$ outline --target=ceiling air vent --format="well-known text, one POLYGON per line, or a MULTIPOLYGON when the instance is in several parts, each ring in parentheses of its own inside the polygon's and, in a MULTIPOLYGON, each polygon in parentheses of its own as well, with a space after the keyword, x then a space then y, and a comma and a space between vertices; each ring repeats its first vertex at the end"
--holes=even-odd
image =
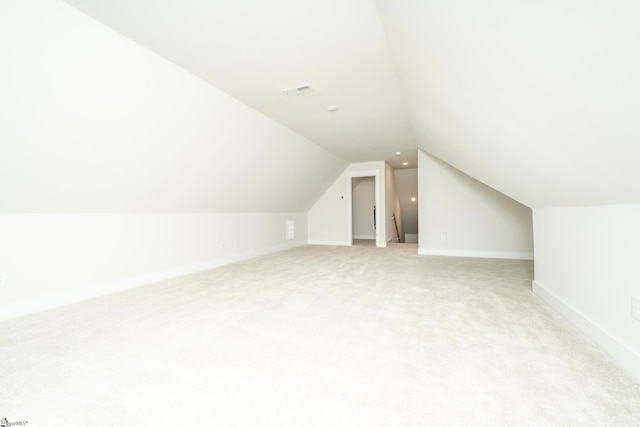
POLYGON ((313 91, 313 90, 310 85, 302 85, 295 88, 286 89, 282 92, 288 96, 293 96, 306 93, 313 91))

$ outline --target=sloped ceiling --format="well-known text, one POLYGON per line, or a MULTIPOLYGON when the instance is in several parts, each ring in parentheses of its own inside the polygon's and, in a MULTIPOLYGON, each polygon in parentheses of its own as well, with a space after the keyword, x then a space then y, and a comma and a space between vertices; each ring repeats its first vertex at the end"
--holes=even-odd
POLYGON ((419 147, 530 207, 640 202, 640 127, 637 123, 640 116, 640 54, 640 6, 634 1, 583 2, 574 0, 494 0, 481 2, 466 0, 322 0, 236 1, 66 0, 73 5, 181 65, 229 93, 349 161, 394 160, 391 152, 419 147), (317 85, 317 93, 293 99, 282 98, 279 90, 301 83, 317 85), (340 105, 342 109, 333 115, 321 110, 326 103, 340 105))
POLYGON ((220 0, 216 1, 184 0, 66 0, 69 4, 125 35, 349 162, 414 159, 418 147, 530 207, 587 205, 640 202, 640 128, 637 123, 640 116, 640 54, 640 5, 632 1, 583 2, 572 0, 491 1, 453 0, 220 0), (282 96, 282 89, 309 83, 316 91, 290 98, 282 96), (341 108, 334 114, 323 109, 330 104, 341 108), (400 159, 393 152, 403 151, 400 159))
POLYGON ((329 150, 349 162, 380 160, 399 161, 405 160, 416 161, 416 149, 400 90, 375 2, 371 0, 280 0, 272 1, 250 0, 228 0, 218 1, 184 0, 157 1, 147 0, 67 0, 75 7, 184 68, 234 97, 329 150), (285 96, 282 90, 309 84, 314 92, 292 97, 285 96), (339 106, 339 111, 332 113, 325 109, 331 105, 339 106), (400 156, 395 155, 396 151, 405 152, 400 156))
POLYGON ((416 145, 468 174, 531 207, 587 205, 640 202, 640 29, 640 3, 626 0, 591 2, 568 0, 517 1, 507 0, 476 1, 465 0, 377 0, 410 114, 416 145))
POLYGON ((0 8, 0 213, 173 212, 306 212, 346 166, 346 162, 323 148, 242 103, 175 65, 90 18, 63 2, 46 0, 4 0, 0 8))

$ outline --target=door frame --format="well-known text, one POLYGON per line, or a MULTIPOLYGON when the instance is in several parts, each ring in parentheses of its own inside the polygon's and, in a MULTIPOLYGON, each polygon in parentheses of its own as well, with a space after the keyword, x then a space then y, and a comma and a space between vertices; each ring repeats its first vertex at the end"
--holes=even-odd
POLYGON ((385 236, 380 233, 381 226, 384 220, 381 216, 380 212, 383 211, 380 204, 381 198, 381 189, 380 174, 378 170, 364 170, 362 171, 353 171, 347 172, 347 183, 348 187, 347 196, 347 207, 348 239, 349 245, 353 245, 353 217, 352 206, 353 178, 374 177, 375 193, 375 199, 376 245, 378 247, 386 247, 385 236))

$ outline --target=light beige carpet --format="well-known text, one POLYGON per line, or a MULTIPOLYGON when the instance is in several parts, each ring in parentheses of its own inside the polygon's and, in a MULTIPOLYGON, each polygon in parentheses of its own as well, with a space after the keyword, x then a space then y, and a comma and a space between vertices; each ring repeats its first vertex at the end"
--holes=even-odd
POLYGON ((444 426, 456 425, 495 426, 549 425, 556 426, 640 426, 640 383, 531 293, 532 262, 416 256, 416 245, 397 245, 383 249, 367 246, 339 247, 309 246, 45 312, 0 323, 0 418, 29 421, 28 426, 444 426))

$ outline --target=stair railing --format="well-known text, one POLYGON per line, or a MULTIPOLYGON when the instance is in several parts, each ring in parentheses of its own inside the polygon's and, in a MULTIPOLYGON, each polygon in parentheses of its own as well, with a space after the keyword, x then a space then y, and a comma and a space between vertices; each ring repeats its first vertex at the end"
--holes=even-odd
POLYGON ((398 243, 401 243, 398 226, 395 214, 394 212, 392 215, 392 217, 395 227, 396 235, 396 239, 398 243))

